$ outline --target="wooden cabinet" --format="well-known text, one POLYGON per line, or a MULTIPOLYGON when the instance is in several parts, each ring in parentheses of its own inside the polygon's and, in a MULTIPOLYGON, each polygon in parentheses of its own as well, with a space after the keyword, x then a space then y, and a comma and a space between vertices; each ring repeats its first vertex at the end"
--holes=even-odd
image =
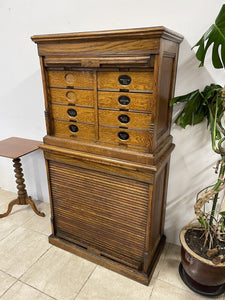
POLYGON ((179 44, 182 40, 181 36, 163 27, 95 32, 33 36, 32 40, 38 45, 42 74, 45 99, 45 110, 47 134, 44 138, 43 148, 47 167, 52 218, 52 234, 49 238, 50 243, 125 275, 142 283, 148 284, 165 241, 163 232, 168 174, 170 154, 174 147, 170 133, 171 111, 168 104, 174 89, 179 44))

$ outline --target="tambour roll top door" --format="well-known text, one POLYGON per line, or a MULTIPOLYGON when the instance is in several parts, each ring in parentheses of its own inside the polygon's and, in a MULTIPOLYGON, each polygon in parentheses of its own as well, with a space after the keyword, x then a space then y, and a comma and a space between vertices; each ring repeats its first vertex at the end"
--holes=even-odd
POLYGON ((91 245, 95 247, 105 256, 110 255, 119 260, 124 259, 139 268, 143 259, 149 195, 149 186, 148 184, 125 178, 73 166, 59 162, 49 161, 49 168, 51 184, 51 191, 53 200, 54 222, 57 236, 87 246, 91 245))

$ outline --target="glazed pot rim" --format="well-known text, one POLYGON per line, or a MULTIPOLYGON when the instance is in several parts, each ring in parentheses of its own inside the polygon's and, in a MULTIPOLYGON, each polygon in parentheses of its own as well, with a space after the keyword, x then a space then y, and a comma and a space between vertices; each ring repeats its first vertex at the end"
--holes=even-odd
POLYGON ((192 250, 189 247, 186 242, 185 238, 185 234, 188 229, 191 229, 189 228, 184 227, 181 231, 180 234, 180 240, 181 244, 187 252, 191 254, 194 257, 204 263, 211 266, 216 267, 225 267, 225 263, 221 263, 216 265, 211 262, 213 261, 204 258, 197 254, 192 250))

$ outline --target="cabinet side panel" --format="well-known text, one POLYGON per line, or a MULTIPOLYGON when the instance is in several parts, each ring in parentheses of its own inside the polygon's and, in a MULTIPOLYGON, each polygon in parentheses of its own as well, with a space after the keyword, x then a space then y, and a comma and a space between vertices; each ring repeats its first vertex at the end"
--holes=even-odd
POLYGON ((153 187, 151 212, 150 227, 149 248, 150 250, 149 255, 150 253, 149 260, 153 254, 154 255, 155 251, 156 251, 161 239, 162 239, 164 226, 165 209, 167 190, 168 174, 168 170, 169 162, 167 162, 160 172, 156 175, 155 181, 153 187))
POLYGON ((171 94, 172 72, 173 72, 174 58, 168 57, 163 57, 162 62, 162 66, 160 83, 159 102, 157 106, 158 106, 158 110, 157 131, 157 139, 160 139, 163 134, 168 131, 170 127, 171 111, 170 107, 169 106, 169 102, 171 94))

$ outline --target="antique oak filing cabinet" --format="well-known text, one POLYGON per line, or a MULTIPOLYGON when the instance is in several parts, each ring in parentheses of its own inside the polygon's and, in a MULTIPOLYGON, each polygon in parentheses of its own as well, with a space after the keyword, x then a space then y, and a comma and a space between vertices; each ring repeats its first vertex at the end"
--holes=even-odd
POLYGON ((168 103, 173 94, 179 44, 182 40, 181 36, 163 27, 95 32, 33 36, 32 40, 37 43, 41 66, 45 99, 45 111, 47 134, 44 138, 43 148, 47 167, 52 218, 52 234, 49 238, 50 243, 118 272, 142 283, 148 284, 165 241, 163 231, 169 160, 174 146, 169 132, 171 113, 168 103))

